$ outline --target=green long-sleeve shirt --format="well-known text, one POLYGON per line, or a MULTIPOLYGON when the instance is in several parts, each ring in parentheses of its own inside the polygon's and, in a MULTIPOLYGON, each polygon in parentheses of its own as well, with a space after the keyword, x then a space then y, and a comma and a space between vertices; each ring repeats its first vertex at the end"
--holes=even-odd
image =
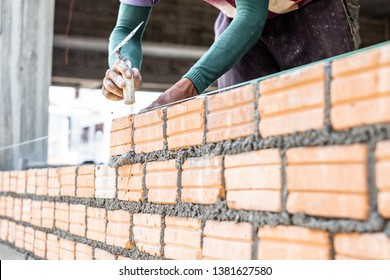
MULTIPOLYGON (((233 20, 229 26, 213 44, 210 48, 183 77, 189 79, 193 82, 199 93, 201 93, 226 72, 248 52, 256 43, 259 39, 267 19, 269 0, 236 0, 237 11, 233 20)), ((142 37, 151 12, 151 7, 140 7, 132 6, 121 3, 119 11, 117 23, 110 37, 109 53, 141 22, 146 22, 137 32, 127 45, 122 48, 121 54, 130 59, 134 67, 140 68, 142 63, 142 37)), ((111 68, 116 59, 113 55, 109 55, 109 62, 111 68)))

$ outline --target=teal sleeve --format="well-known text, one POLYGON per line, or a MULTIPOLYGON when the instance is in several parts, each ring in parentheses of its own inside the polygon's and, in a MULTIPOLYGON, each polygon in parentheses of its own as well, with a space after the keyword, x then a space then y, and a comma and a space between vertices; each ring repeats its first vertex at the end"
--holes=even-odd
POLYGON ((182 77, 190 79, 193 82, 199 93, 201 93, 226 72, 248 52, 256 43, 260 38, 267 19, 269 0, 236 0, 237 11, 234 18, 229 26, 214 43, 210 48, 190 70, 182 77))
POLYGON ((125 46, 122 47, 121 54, 129 59, 134 67, 140 69, 142 62, 142 48, 141 43, 142 37, 148 21, 151 11, 151 7, 141 7, 133 6, 121 3, 119 9, 117 23, 110 36, 109 43, 109 64, 110 68, 112 68, 116 60, 115 56, 111 54, 117 45, 133 30, 143 21, 145 22, 136 33, 125 46))

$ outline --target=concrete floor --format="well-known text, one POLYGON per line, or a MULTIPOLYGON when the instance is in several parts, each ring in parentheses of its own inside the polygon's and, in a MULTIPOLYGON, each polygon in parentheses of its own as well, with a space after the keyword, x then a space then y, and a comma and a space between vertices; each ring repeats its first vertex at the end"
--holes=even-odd
POLYGON ((25 256, 22 254, 13 249, 5 245, 1 244, 0 245, 0 260, 25 260, 25 256))

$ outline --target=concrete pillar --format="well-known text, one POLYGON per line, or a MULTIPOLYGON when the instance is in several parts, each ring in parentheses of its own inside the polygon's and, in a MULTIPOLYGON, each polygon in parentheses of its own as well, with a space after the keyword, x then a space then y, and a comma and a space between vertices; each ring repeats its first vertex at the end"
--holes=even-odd
POLYGON ((51 81, 52 49, 54 22, 54 0, 0 0, 0 136, 0 170, 16 169, 20 160, 25 159, 32 161, 47 161, 47 139, 5 150, 1 150, 3 147, 47 136, 48 132, 48 92, 51 81))

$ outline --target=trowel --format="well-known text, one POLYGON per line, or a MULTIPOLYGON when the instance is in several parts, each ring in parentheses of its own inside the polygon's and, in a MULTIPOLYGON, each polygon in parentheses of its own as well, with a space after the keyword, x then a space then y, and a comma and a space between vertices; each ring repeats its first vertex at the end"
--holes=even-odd
MULTIPOLYGON (((124 87, 123 89, 123 93, 124 103, 127 105, 131 105, 135 103, 135 90, 134 79, 133 75, 130 79, 123 76, 122 76, 126 83, 125 89, 124 87)), ((129 35, 127 35, 125 39, 113 50, 112 55, 116 55, 117 59, 124 61, 126 63, 132 73, 132 66, 131 61, 127 58, 123 56, 122 56, 120 52, 122 47, 131 39, 143 23, 142 21, 129 35)))

